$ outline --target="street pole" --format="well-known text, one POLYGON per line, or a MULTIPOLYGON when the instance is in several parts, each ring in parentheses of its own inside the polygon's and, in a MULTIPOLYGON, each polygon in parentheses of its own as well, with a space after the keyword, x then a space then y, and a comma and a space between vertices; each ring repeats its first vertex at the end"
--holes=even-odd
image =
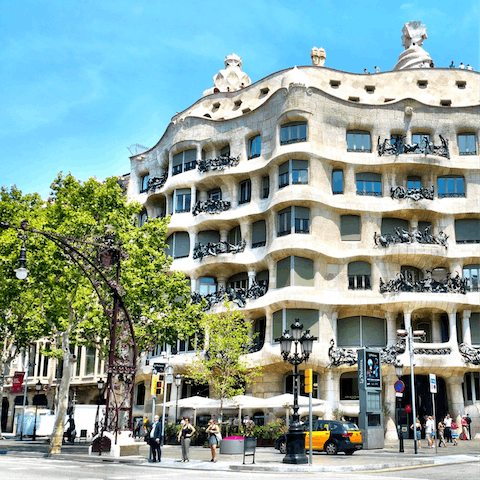
POLYGON ((29 351, 27 350, 25 362, 25 374, 24 379, 25 377, 24 388, 23 404, 22 411, 22 421, 20 427, 20 441, 23 441, 23 436, 25 417, 25 410, 27 394, 28 385, 28 381, 29 357, 29 351))
POLYGON ((411 376, 411 396, 412 408, 413 420, 414 442, 414 453, 418 454, 417 440, 416 413, 416 402, 415 387, 414 364, 414 356, 413 347, 412 342, 413 344, 413 337, 412 339, 413 333, 412 327, 410 324, 408 332, 409 349, 411 370, 410 374, 411 376))

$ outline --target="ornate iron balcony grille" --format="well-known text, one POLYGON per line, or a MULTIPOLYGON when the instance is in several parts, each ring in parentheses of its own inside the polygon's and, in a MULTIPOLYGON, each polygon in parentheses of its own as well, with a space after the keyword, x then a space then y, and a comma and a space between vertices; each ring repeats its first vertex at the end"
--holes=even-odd
POLYGON ((348 278, 348 283, 349 281, 348 288, 351 290, 371 290, 371 276, 369 275, 349 275, 348 278))
POLYGON ((448 141, 441 135, 439 135, 441 141, 441 145, 437 146, 425 136, 422 143, 405 144, 406 135, 400 135, 386 139, 381 142, 379 135, 378 139, 377 150, 379 156, 386 155, 416 154, 433 155, 442 156, 449 159, 450 157, 448 145, 448 141))
POLYGON ((227 288, 221 287, 217 291, 207 295, 202 295, 197 292, 191 293, 192 303, 199 304, 205 299, 206 301, 205 311, 209 310, 214 304, 224 303, 225 298, 229 301, 236 303, 241 308, 245 307, 246 301, 248 299, 255 299, 259 298, 267 293, 268 289, 267 285, 262 282, 260 285, 255 281, 250 289, 240 288, 227 288))
MULTIPOLYGON (((453 278, 449 272, 444 280, 438 281, 432 278, 431 275, 421 280, 414 280, 411 272, 409 271, 404 272, 397 273, 397 278, 385 282, 380 277, 380 293, 420 292, 429 293, 455 293, 466 294, 467 290, 467 279, 461 278, 458 273, 453 278)), ((428 270, 427 273, 432 274, 428 270)))
POLYGON ((222 212, 227 210, 231 207, 231 203, 228 201, 219 200, 215 200, 211 199, 206 201, 200 202, 202 201, 197 201, 194 207, 192 212, 193 216, 195 216, 201 213, 206 213, 213 214, 222 212))
POLYGON ((238 165, 240 160, 240 156, 234 157, 227 155, 222 155, 211 159, 203 159, 199 161, 197 167, 200 172, 206 172, 210 170, 223 170, 227 168, 234 167, 238 165))
POLYGON ((284 140, 280 142, 280 145, 285 145, 302 142, 306 142, 307 139, 306 136, 302 136, 302 137, 293 138, 288 140, 284 140))
POLYGON ((201 243, 197 243, 194 248, 193 255, 193 259, 197 259, 201 260, 205 257, 210 256, 216 256, 223 253, 240 253, 244 251, 246 244, 245 240, 242 240, 240 244, 231 244, 226 241, 222 241, 217 243, 210 242, 205 245, 201 243))
POLYGON ((285 236, 291 234, 291 230, 290 229, 288 230, 278 231, 277 233, 277 237, 280 237, 285 236))
POLYGON ((429 188, 407 188, 403 186, 396 186, 391 188, 391 199, 402 199, 409 198, 415 201, 423 199, 434 200, 434 187, 432 186, 429 188))
POLYGON ((295 233, 300 234, 308 234, 310 233, 309 229, 295 229, 295 233))
POLYGON ((257 158, 260 157, 260 153, 256 153, 252 155, 251 156, 250 154, 248 158, 251 159, 257 158))
POLYGON ((168 172, 164 172, 160 177, 153 177, 148 180, 147 185, 147 191, 154 191, 164 186, 168 177, 168 172))
POLYGON ((257 242, 252 244, 252 248, 257 248, 262 247, 266 245, 266 241, 260 241, 262 242, 257 242))
POLYGON ((412 243, 429 244, 435 244, 447 247, 448 236, 442 231, 437 235, 431 234, 431 226, 428 226, 423 232, 419 231, 411 232, 401 229, 398 226, 393 233, 391 232, 380 234, 374 233, 374 239, 375 245, 385 247, 396 244, 404 243, 408 244, 412 243))
POLYGON ((382 196, 382 192, 369 191, 365 191, 357 190, 357 195, 368 196, 375 196, 379 197, 382 196))
POLYGON ((465 193, 463 192, 459 193, 453 192, 447 192, 445 193, 439 193, 439 198, 458 198, 465 197, 465 193))

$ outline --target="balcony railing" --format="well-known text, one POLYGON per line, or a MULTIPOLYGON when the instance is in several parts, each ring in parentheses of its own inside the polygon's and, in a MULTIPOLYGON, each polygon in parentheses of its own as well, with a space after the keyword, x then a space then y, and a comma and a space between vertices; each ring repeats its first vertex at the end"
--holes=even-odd
POLYGON ((442 231, 437 235, 430 234, 431 228, 429 225, 423 232, 419 231, 411 232, 396 227, 394 232, 379 234, 375 231, 374 238, 375 245, 385 247, 396 244, 409 244, 413 243, 428 244, 435 244, 447 247, 448 236, 442 231))
POLYGON ((195 245, 193 253, 193 259, 198 259, 202 260, 204 257, 211 256, 216 256, 223 253, 240 253, 244 251, 246 244, 245 240, 243 240, 238 244, 232 244, 228 242, 224 241, 216 243, 210 242, 206 244, 199 243, 195 245))
POLYGON ((197 167, 200 172, 206 172, 210 170, 224 170, 224 169, 237 166, 239 164, 240 156, 234 157, 227 155, 221 155, 215 158, 199 160, 197 167))
POLYGON ((395 186, 391 188, 391 195, 390 195, 392 199, 403 199, 408 198, 417 201, 423 199, 434 200, 434 187, 432 186, 429 188, 407 188, 403 186, 395 186))
POLYGON ((155 190, 164 186, 168 177, 168 172, 164 172, 160 177, 153 177, 148 180, 147 185, 147 191, 155 191, 155 190))
POLYGON ((228 201, 219 200, 215 200, 211 199, 206 201, 200 201, 196 202, 192 212, 193 216, 195 216, 201 213, 206 213, 213 214, 222 212, 227 210, 231 207, 231 203, 228 201))
POLYGON ((442 280, 436 280, 431 276, 418 280, 414 279, 410 271, 397 273, 397 278, 385 282, 380 277, 380 293, 393 293, 410 292, 433 293, 454 293, 467 294, 467 279, 460 277, 458 273, 453 278, 450 273, 446 273, 446 278, 442 280))
POLYGON ((268 286, 264 281, 259 283, 255 282, 249 289, 241 288, 226 288, 222 287, 215 292, 205 295, 195 292, 191 293, 192 303, 199 304, 204 300, 206 300, 206 305, 204 308, 205 311, 209 310, 214 304, 223 303, 226 299, 237 304, 241 308, 245 307, 246 301, 248 299, 256 299, 266 294, 268 290, 268 286))
POLYGON ((383 142, 380 141, 380 135, 378 138, 377 151, 379 156, 386 155, 416 154, 433 155, 442 156, 449 159, 450 157, 448 146, 448 140, 444 139, 442 135, 440 135, 441 145, 436 146, 433 142, 430 142, 428 137, 424 137, 421 143, 406 144, 405 141, 406 136, 402 135, 383 140, 383 142))

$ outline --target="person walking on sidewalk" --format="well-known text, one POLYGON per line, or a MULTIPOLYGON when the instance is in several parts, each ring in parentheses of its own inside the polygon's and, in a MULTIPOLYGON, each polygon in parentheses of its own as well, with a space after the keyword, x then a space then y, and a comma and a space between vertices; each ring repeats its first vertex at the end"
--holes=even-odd
POLYGON ((191 424, 188 417, 185 417, 183 425, 178 434, 178 440, 181 444, 182 460, 180 460, 184 463, 189 462, 189 449, 191 442, 191 437, 196 432, 195 428, 191 424))
POLYGON ((466 415, 466 421, 467 423, 468 435, 470 441, 472 439, 471 428, 471 423, 472 421, 468 413, 466 415))
POLYGON ((214 419, 211 419, 206 430, 206 433, 209 434, 208 441, 211 451, 212 458, 211 462, 217 463, 217 445, 220 445, 221 435, 219 426, 216 424, 214 419))
POLYGON ((468 428, 468 426, 465 415, 463 415, 461 422, 462 430, 462 434, 461 439, 464 440, 470 440, 468 428))
POLYGON ((438 447, 442 447, 442 443, 444 447, 448 447, 447 446, 445 442, 444 431, 445 433, 445 426, 443 422, 441 420, 438 424, 437 429, 439 438, 439 442, 438 447))
POLYGON ((435 428, 434 421, 432 416, 428 416, 425 426, 425 433, 429 448, 434 448, 434 444, 435 428))
POLYGON ((451 425, 451 437, 453 442, 453 446, 457 446, 458 444, 458 440, 457 442, 459 435, 458 430, 458 426, 456 423, 452 422, 451 425))
POLYGON ((154 422, 150 429, 149 436, 150 452, 150 456, 149 461, 154 463, 157 462, 161 462, 161 442, 162 432, 161 423, 159 420, 159 416, 155 414, 154 418, 154 422))
POLYGON ((448 444, 448 442, 452 443, 451 428, 452 420, 449 414, 447 413, 446 417, 445 417, 443 422, 445 426, 445 439, 448 444))
MULTIPOLYGON (((418 417, 416 419, 416 437, 413 441, 417 441, 418 447, 420 450, 421 448, 421 432, 422 426, 420 421, 418 417)), ((410 430, 414 430, 414 425, 412 424, 410 428, 412 429, 410 430)))

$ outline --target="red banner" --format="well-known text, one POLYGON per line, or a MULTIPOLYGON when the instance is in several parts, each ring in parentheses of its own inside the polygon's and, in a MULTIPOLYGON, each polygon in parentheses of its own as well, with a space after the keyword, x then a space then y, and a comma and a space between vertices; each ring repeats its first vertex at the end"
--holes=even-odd
POLYGON ((23 383, 25 373, 21 371, 16 371, 14 374, 11 392, 16 392, 21 391, 23 383))

